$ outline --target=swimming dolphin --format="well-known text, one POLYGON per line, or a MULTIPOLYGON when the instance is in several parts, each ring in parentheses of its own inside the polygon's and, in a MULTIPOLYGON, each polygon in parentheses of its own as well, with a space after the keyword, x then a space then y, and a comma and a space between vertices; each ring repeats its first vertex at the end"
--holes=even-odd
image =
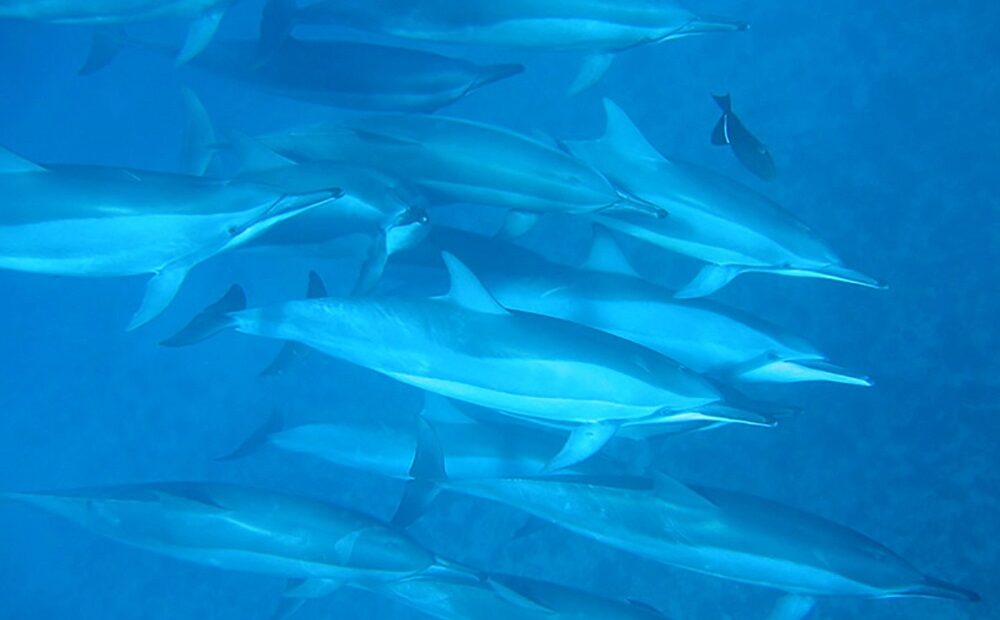
POLYGON ((666 209, 672 216, 661 220, 634 217, 629 213, 604 213, 595 219, 608 227, 647 242, 709 263, 691 283, 678 292, 679 298, 704 297, 721 288, 742 273, 757 272, 840 281, 873 288, 885 288, 880 282, 846 267, 812 230, 787 211, 754 191, 727 178, 693 165, 665 158, 650 145, 624 112, 610 100, 604 100, 608 126, 603 137, 595 141, 565 143, 572 153, 595 167, 628 193, 666 209))
POLYGON ((714 145, 722 146, 729 145, 741 164, 757 176, 765 180, 773 180, 776 175, 775 164, 768 150, 759 139, 750 132, 732 110, 732 104, 730 95, 712 95, 722 110, 722 114, 712 133, 711 140, 714 145))
MULTIPOLYGON (((187 62, 201 53, 213 38, 226 11, 236 0, 0 0, 0 19, 17 19, 58 24, 107 26, 147 22, 164 19, 193 20, 185 45, 176 56, 178 64, 187 62)), ((100 45, 96 43, 89 63, 104 64, 103 56, 114 51, 99 49, 100 45)))
POLYGON ((295 0, 271 0, 264 14, 260 37, 266 46, 280 41, 295 23, 332 24, 409 39, 434 42, 537 50, 583 52, 590 56, 571 90, 579 91, 597 82, 609 67, 616 53, 633 47, 711 32, 729 32, 747 30, 747 23, 699 16, 668 0, 509 0, 501 3, 491 0, 467 0, 457 4, 450 0, 420 0, 408 2, 403 9, 396 0, 320 0, 297 7, 295 0))
POLYGON ((39 493, 1 493, 0 497, 20 501, 69 520, 97 534, 142 549, 186 561, 223 569, 282 577, 292 580, 282 605, 285 618, 306 599, 324 596, 343 585, 370 587, 387 582, 434 575, 478 581, 478 575, 438 557, 412 540, 407 534, 366 515, 333 504, 263 489, 208 482, 165 482, 39 493))
POLYGON ((297 195, 284 194, 264 186, 181 175, 107 167, 60 165, 39 165, 0 149, 0 268, 57 275, 106 277, 152 274, 141 306, 129 324, 129 330, 141 326, 161 313, 175 296, 191 268, 210 257, 250 241, 274 225, 306 211, 330 203, 341 195, 340 189, 297 195))
POLYGON ((666 617, 657 610, 641 602, 629 600, 612 600, 550 582, 506 575, 490 574, 488 583, 476 583, 465 580, 418 578, 376 585, 372 591, 391 597, 432 617, 444 620, 480 620, 489 616, 506 620, 580 620, 591 619, 612 620, 662 620, 666 617))
POLYGON ((229 327, 242 333, 301 343, 324 353, 434 393, 543 424, 572 429, 565 446, 549 463, 550 470, 560 469, 585 460, 600 450, 623 425, 637 423, 659 426, 730 423, 770 426, 775 422, 765 415, 729 405, 714 385, 666 357, 628 341, 589 328, 551 318, 509 311, 498 304, 471 272, 452 255, 444 255, 452 285, 447 296, 435 298, 334 298, 298 300, 266 308, 245 309, 245 297, 238 285, 163 345, 184 347, 229 327))
POLYGON ((676 300, 670 291, 639 278, 608 232, 596 226, 591 252, 583 263, 575 267, 553 264, 525 247, 488 239, 469 233, 435 225, 420 246, 414 246, 396 255, 399 270, 408 265, 439 267, 441 250, 458 255, 476 274, 499 303, 507 308, 576 322, 625 338, 670 357, 689 369, 724 381, 781 383, 821 381, 870 386, 870 379, 832 364, 813 345, 772 324, 723 305, 702 300, 676 300))
POLYGON ((978 594, 924 575, 891 550, 851 529, 759 497, 707 487, 688 487, 663 476, 656 478, 625 478, 616 481, 563 475, 549 478, 442 481, 441 488, 502 503, 614 548, 677 567, 722 578, 786 591, 808 600, 819 595, 871 598, 926 597, 978 601, 978 594))
POLYGON ((534 215, 549 213, 589 213, 613 211, 636 211, 643 217, 664 217, 665 210, 622 193, 597 171, 555 147, 499 127, 461 119, 424 115, 379 115, 256 137, 258 141, 279 156, 298 163, 321 162, 339 162, 372 169, 395 180, 430 205, 461 204, 489 206, 534 215))
MULTIPOLYGON (((520 64, 482 65, 433 53, 392 46, 343 41, 298 39, 290 37, 264 57, 260 56, 257 41, 219 41, 208 47, 191 65, 212 74, 237 81, 262 91, 310 103, 357 110, 407 112, 432 112, 457 101, 473 91, 522 72, 524 68, 520 64)), ((132 42, 138 47, 173 54, 174 49, 150 43, 132 42)))

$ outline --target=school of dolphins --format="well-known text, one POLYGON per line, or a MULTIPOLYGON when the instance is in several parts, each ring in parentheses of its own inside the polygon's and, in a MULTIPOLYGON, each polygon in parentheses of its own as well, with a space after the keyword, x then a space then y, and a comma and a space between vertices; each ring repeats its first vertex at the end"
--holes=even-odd
MULTIPOLYGON (((574 588, 556 571, 528 576, 500 574, 443 557, 407 532, 443 493, 523 513, 526 532, 540 524, 646 560, 775 591, 772 620, 804 619, 826 598, 927 597, 977 602, 978 594, 928 574, 893 551, 845 525, 747 493, 685 484, 655 467, 611 456, 613 444, 637 455, 651 438, 740 426, 796 425, 797 407, 751 399, 741 389, 757 384, 830 382, 852 390, 873 385, 863 372, 839 366, 813 345, 773 324, 706 299, 745 272, 819 279, 880 290, 886 285, 845 263, 807 224, 744 183, 659 153, 619 102, 604 99, 604 134, 569 142, 439 113, 439 109, 527 70, 518 63, 486 65, 418 49, 422 43, 446 43, 457 57, 465 48, 553 52, 579 62, 566 99, 598 82, 621 51, 693 36, 721 37, 748 29, 742 21, 700 16, 669 0, 273 0, 264 6, 259 33, 242 41, 213 36, 234 0, 0 0, 0 18, 89 27, 95 35, 81 72, 97 73, 121 54, 159 54, 271 95, 355 111, 344 120, 251 136, 230 128, 218 132, 193 92, 184 93, 191 119, 181 173, 28 160, 0 146, 0 268, 40 274, 93 277, 148 276, 145 293, 125 329, 139 329, 168 308, 193 268, 223 253, 273 245, 291 253, 347 237, 364 239, 348 294, 331 296, 318 273, 302 273, 302 297, 259 307, 237 283, 162 344, 197 357, 198 343, 229 330, 277 342, 272 371, 292 372, 307 356, 336 358, 423 391, 422 412, 406 423, 377 419, 287 426, 275 415, 226 458, 237 462, 266 448, 399 480, 400 501, 389 522, 323 499, 209 481, 164 481, 57 491, 2 494, 134 547, 203 565, 288 580, 283 598, 260 617, 291 618, 303 605, 343 588, 361 588, 441 619, 649 619, 666 617, 649 603, 574 588), (587 232, 576 264, 555 261, 522 239, 551 217, 567 218, 587 232), (684 256, 702 265, 679 290, 668 290, 632 267, 628 247, 684 256), (161 20, 189 22, 187 40, 157 43, 130 38, 128 25, 161 20), (505 214, 489 231, 435 224, 441 209, 458 209, 473 223, 486 211, 505 214), (380 44, 303 37, 301 26, 331 26, 379 38, 380 44), (237 154, 240 170, 224 179, 205 174, 220 151, 237 154), (437 277, 447 292, 404 286, 437 277)), ((741 120, 730 96, 716 95, 721 119, 707 140, 728 147, 747 172, 766 181, 776 176, 771 154, 741 120)))

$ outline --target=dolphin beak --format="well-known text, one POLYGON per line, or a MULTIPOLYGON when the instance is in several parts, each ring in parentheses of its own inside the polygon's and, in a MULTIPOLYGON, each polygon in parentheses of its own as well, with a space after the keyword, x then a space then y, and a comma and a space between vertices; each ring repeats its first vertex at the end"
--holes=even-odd
POLYGON ((905 596, 915 596, 967 601, 970 602, 978 602, 982 599, 978 593, 931 577, 924 577, 923 582, 900 593, 905 596))
POLYGON ((888 289, 888 285, 884 282, 838 264, 830 264, 816 270, 817 274, 831 280, 858 285, 870 288, 883 290, 888 289))
POLYGON ((661 40, 666 40, 689 36, 718 32, 739 32, 749 30, 749 23, 742 21, 716 17, 706 16, 695 16, 684 25, 673 32, 661 40))
POLYGON ((816 358, 806 358, 802 359, 779 359, 746 370, 738 375, 741 380, 755 382, 791 383, 820 381, 870 387, 875 383, 866 375, 847 370, 824 359, 816 358))

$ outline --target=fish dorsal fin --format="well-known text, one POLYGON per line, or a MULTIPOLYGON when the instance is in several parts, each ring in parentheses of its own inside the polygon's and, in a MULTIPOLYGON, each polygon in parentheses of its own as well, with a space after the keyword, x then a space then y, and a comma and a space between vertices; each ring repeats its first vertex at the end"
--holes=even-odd
POLYGON ((636 272, 608 229, 596 223, 593 227, 593 239, 589 254, 582 266, 586 270, 606 273, 635 276, 636 272))
POLYGON ((0 173, 44 172, 45 168, 26 159, 1 146, 0 147, 0 173))
POLYGON ((690 508, 717 511, 717 506, 704 496, 693 489, 671 477, 661 473, 657 472, 653 475, 655 496, 673 504, 690 508))
POLYGON ((498 315, 504 315, 508 314, 507 310, 500 305, 465 264, 450 253, 445 252, 441 254, 445 263, 450 277, 451 285, 446 299, 460 307, 479 312, 498 315))
POLYGON ((657 160, 662 160, 663 156, 653 147, 626 113, 610 99, 604 99, 604 104, 606 115, 606 130, 600 141, 617 152, 633 158, 657 160))

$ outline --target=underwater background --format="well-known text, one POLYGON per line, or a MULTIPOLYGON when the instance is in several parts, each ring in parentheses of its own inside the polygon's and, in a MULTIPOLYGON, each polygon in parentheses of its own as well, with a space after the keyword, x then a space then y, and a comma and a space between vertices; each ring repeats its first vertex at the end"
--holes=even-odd
MULTIPOLYGON (((1000 420, 996 396, 1000 387, 1000 123, 994 107, 1000 98, 1000 4, 983 0, 809 3, 715 0, 689 4, 707 13, 739 16, 753 26, 738 36, 692 38, 628 51, 597 86, 571 98, 564 94, 579 61, 574 57, 446 48, 481 61, 525 61, 527 73, 472 94, 441 113, 564 138, 589 138, 603 131, 602 96, 621 104, 660 151, 708 166, 760 189, 807 222, 849 263, 890 283, 888 292, 804 279, 744 275, 717 296, 815 342, 830 358, 870 373, 877 386, 864 390, 829 384, 788 385, 754 391, 801 404, 806 413, 772 430, 724 430, 655 440, 656 463, 682 480, 748 491, 845 523, 896 550, 914 564, 982 594, 978 606, 923 599, 822 601, 812 618, 1000 618, 1000 420), (769 146, 779 169, 777 182, 760 184, 708 138, 719 113, 709 93, 730 91, 742 118, 769 146)), ((291 422, 410 415, 421 406, 417 391, 348 364, 326 360, 276 378, 257 377, 279 345, 228 333, 193 349, 170 350, 156 344, 237 281, 260 303, 300 297, 310 267, 323 273, 331 290, 349 290, 354 264, 238 251, 199 266, 163 317, 135 333, 123 331, 146 279, 73 279, 0 271, 0 490, 56 489, 167 479, 208 479, 258 485, 324 497, 386 518, 397 504, 400 484, 271 450, 241 461, 216 463, 278 407, 291 422)), ((253 134, 350 114, 260 94, 141 51, 127 50, 107 69, 88 78, 75 75, 89 47, 88 29, 0 21, 0 144, 35 161, 92 163, 177 170, 185 117, 179 92, 187 84, 202 98, 216 125, 253 134)), ((0 618, 265 618, 284 588, 280 579, 200 567, 127 547, 21 505, 5 502, 0 510, 0 618)), ((657 565, 554 530, 515 541, 516 511, 444 496, 413 530, 418 538, 448 557, 650 601, 673 618, 764 618, 776 593, 657 565)), ((348 588, 302 609, 300 618, 418 618, 417 613, 377 596, 348 588)), ((261 4, 247 0, 233 7, 221 26, 220 38, 254 36, 261 4)), ((668 255, 669 264, 639 265, 668 279, 693 274, 694 262, 668 255)), ((183 37, 183 23, 130 27, 137 36, 176 41, 183 37)), ((568 243, 545 251, 579 256, 581 249, 568 243)))

